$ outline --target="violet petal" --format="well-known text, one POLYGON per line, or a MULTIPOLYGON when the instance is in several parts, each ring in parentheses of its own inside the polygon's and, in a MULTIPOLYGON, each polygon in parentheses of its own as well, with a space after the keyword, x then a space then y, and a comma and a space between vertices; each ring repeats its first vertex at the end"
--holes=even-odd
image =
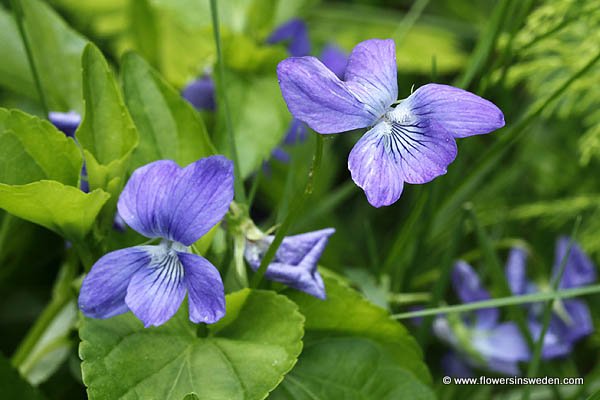
MULTIPOLYGON (((573 288, 587 285, 596 281, 597 275, 595 265, 591 260, 584 252, 577 243, 573 243, 565 265, 559 288, 573 288)), ((562 260, 566 254, 569 243, 569 238, 563 236, 558 239, 556 244, 555 259, 553 269, 553 276, 556 276, 560 270, 562 260)))
POLYGON ((233 198, 233 167, 231 161, 222 156, 211 156, 195 162, 182 169, 172 161, 161 160, 139 168, 134 172, 125 187, 118 201, 118 211, 127 224, 140 233, 150 238, 160 237, 179 242, 187 246, 192 244, 223 218, 233 198))
POLYGON ((216 107, 215 98, 215 85, 213 80, 208 74, 189 83, 182 91, 182 97, 194 106, 198 110, 203 110, 214 111, 216 107))
POLYGON ((183 266, 185 273, 185 282, 188 291, 190 320, 196 323, 205 323, 209 324, 214 323, 220 319, 225 315, 225 298, 224 287, 218 270, 206 259, 198 255, 180 252, 178 255, 179 259, 183 266))
POLYGON ((127 312, 129 309, 125 302, 127 288, 133 275, 139 270, 149 265, 151 261, 151 255, 147 246, 138 246, 110 252, 99 259, 94 265, 83 281, 79 296, 79 307, 85 316, 96 318, 107 318, 127 312))
POLYGON ((78 113, 74 111, 70 111, 66 113, 62 112, 56 112, 52 111, 48 113, 48 117, 49 121, 67 136, 72 138, 75 137, 75 132, 81 122, 81 117, 78 113))
POLYGON ((511 290, 512 294, 517 295, 525 294, 527 290, 526 265, 527 254, 525 250, 521 248, 512 248, 509 253, 506 265, 505 272, 508 283, 511 290))
POLYGON ((504 126, 504 116, 500 109, 491 102, 467 91, 452 86, 437 84, 428 84, 419 88, 400 104, 408 103, 408 105, 418 117, 433 119, 456 138, 460 138, 480 134, 485 134, 500 128, 504 126))
POLYGON ((133 276, 128 286, 125 301, 132 312, 143 322, 145 327, 161 325, 170 319, 178 310, 186 294, 186 287, 184 281, 184 269, 174 251, 165 249, 165 245, 153 246, 151 263, 146 267, 139 269, 133 276))
POLYGON ((271 34, 267 39, 266 42, 270 44, 274 44, 282 42, 287 42, 287 47, 290 55, 297 57, 302 56, 306 56, 310 54, 311 50, 310 42, 306 25, 302 20, 295 18, 275 28, 271 34))
POLYGON ((390 129, 388 124, 380 123, 363 135, 352 149, 348 159, 348 168, 355 183, 364 190, 370 204, 376 207, 387 206, 397 201, 402 193, 404 183, 403 174, 398 159, 390 149, 383 137, 389 135, 390 129))
POLYGON ((368 106, 371 114, 380 117, 387 112, 390 107, 397 99, 398 94, 395 43, 390 39, 383 40, 377 39, 370 39, 362 42, 355 46, 348 59, 344 79, 349 90, 363 103, 368 106))
MULTIPOLYGON (((459 261, 455 263, 451 276, 453 289, 457 294, 462 303, 466 303, 487 300, 491 298, 490 294, 482 285, 479 277, 469 264, 463 261, 459 261)), ((481 329, 493 328, 497 324, 499 316, 499 310, 496 308, 486 308, 475 311, 476 318, 476 326, 481 329)))
MULTIPOLYGON (((336 231, 331 228, 285 237, 273 260, 267 269, 265 275, 268 279, 279 282, 296 289, 307 293, 321 299, 326 297, 324 283, 317 269, 318 260, 325 248, 329 237, 336 231)), ((275 237, 266 235, 263 239, 255 242, 247 241, 245 252, 245 257, 252 269, 257 271, 267 249, 275 237)))
POLYGON ((478 331, 473 336, 472 343, 475 349, 487 359, 494 359, 508 362, 525 361, 530 358, 530 352, 526 342, 516 324, 509 322, 498 324, 495 328, 490 330, 478 331))
POLYGON ((323 134, 337 133, 365 127, 372 125, 380 116, 375 114, 372 108, 362 103, 333 72, 324 65, 316 57, 293 57, 281 61, 276 69, 282 94, 292 115, 307 124, 314 130, 323 134))

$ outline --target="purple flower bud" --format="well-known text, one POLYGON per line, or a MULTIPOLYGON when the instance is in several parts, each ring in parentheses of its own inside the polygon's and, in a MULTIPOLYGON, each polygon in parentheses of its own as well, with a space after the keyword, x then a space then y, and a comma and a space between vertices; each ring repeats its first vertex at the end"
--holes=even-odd
POLYGON ((50 111, 48 115, 50 122, 66 135, 73 138, 78 127, 81 122, 81 116, 76 112, 72 111, 66 112, 68 113, 50 111))
POLYGON ((282 42, 287 42, 289 54, 295 57, 310 55, 310 42, 307 30, 306 25, 301 19, 293 19, 276 28, 267 39, 266 42, 270 44, 274 44, 282 42))
POLYGON ((184 88, 181 95, 198 110, 203 110, 214 111, 216 107, 215 98, 215 85, 213 79, 208 75, 204 75, 204 76, 193 81, 184 88))
MULTIPOLYGON (((336 231, 331 228, 320 230, 292 236, 285 237, 277 251, 275 257, 269 265, 265 274, 267 278, 281 283, 321 299, 326 299, 324 283, 317 269, 317 264, 330 236, 336 231)), ((256 271, 259 267, 264 255, 275 236, 266 235, 257 240, 247 239, 244 257, 252 269, 256 271)))

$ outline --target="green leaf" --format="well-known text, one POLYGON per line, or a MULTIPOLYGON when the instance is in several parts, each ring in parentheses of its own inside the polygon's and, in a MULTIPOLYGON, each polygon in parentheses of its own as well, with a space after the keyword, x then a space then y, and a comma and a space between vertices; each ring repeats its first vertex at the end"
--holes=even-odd
MULTIPOLYGON (((226 75, 227 81, 225 85, 226 94, 231 112, 232 121, 242 176, 247 177, 261 165, 263 161, 268 160, 273 149, 280 144, 289 127, 291 116, 286 106, 280 91, 276 75, 263 75, 245 76, 237 75, 230 71, 226 75)), ((225 132, 225 117, 222 111, 224 107, 218 107, 219 112, 216 139, 218 149, 225 154, 229 154, 229 146, 225 132)))
POLYGON ((42 180, 31 184, 13 186, 0 183, 0 207, 12 214, 23 219, 36 223, 56 232, 69 240, 76 241, 82 240, 92 226, 99 212, 110 196, 99 188, 90 193, 85 193, 77 188, 70 186, 66 186, 56 181, 42 180))
POLYGON ((21 0, 23 15, 24 26, 30 45, 35 64, 48 105, 51 110, 74 110, 81 111, 82 106, 81 97, 82 86, 81 81, 81 68, 80 61, 82 52, 86 43, 85 39, 69 27, 56 12, 44 2, 36 0, 21 0))
POLYGON ((138 142, 138 133, 125 105, 114 77, 107 63, 99 49, 94 45, 90 43, 85 48, 82 59, 83 73, 83 91, 85 103, 85 115, 76 135, 78 140, 84 149, 91 188, 103 188, 115 196, 122 187, 130 156, 138 142))
POLYGON ((0 47, 0 78, 0 85, 13 91, 13 92, 21 94, 32 99, 37 99, 38 95, 33 80, 25 51, 13 16, 6 11, 0 6, 0 43, 3 43, 0 47))
POLYGON ((0 386, 2 389, 2 397, 8 399, 33 400, 42 400, 46 398, 35 388, 31 386, 19 375, 17 371, 13 369, 8 359, 0 354, 0 386))
POLYGON ((74 187, 78 185, 82 162, 80 151, 74 141, 67 137, 48 122, 17 110, 8 110, 0 108, 0 183, 11 185, 21 185, 44 179, 52 179, 74 187))
POLYGON ((307 344, 296 366, 286 377, 284 381, 269 398, 276 400, 288 399, 301 400, 327 400, 331 399, 364 400, 393 400, 407 398, 417 400, 434 399, 432 391, 399 364, 393 357, 389 355, 384 347, 370 339, 354 337, 325 339, 307 344))
POLYGON ((295 301, 306 318, 305 350, 299 359, 297 367, 292 370, 274 393, 275 399, 329 399, 333 398, 364 399, 398 399, 398 393, 411 393, 411 398, 428 399, 433 399, 433 394, 428 386, 431 380, 428 370, 422 359, 420 348, 402 325, 391 319, 386 311, 368 302, 357 292, 330 278, 325 278, 328 300, 322 301, 301 292, 289 291, 288 296, 295 301))
POLYGON ((0 207, 12 214, 50 229, 74 241, 81 239, 90 229, 100 209, 109 197, 105 192, 98 191, 88 194, 81 192, 77 187, 79 181, 82 163, 81 153, 74 141, 59 131, 49 122, 16 110, 0 109, 0 207))
MULTIPOLYGON (((193 0, 154 0, 148 1, 150 8, 136 14, 131 14, 136 48, 143 54, 156 54, 156 57, 149 58, 166 79, 178 89, 203 72, 204 68, 212 66, 216 57, 210 14, 209 2, 193 0), (149 38, 156 34, 156 43, 149 43, 149 38), (152 14, 155 26, 151 26, 151 18, 143 17, 152 14), (139 34, 141 30, 147 32, 143 37, 139 34)), ((277 26, 296 16, 314 0, 235 0, 219 2, 219 12, 223 34, 225 55, 233 57, 225 57, 229 68, 241 68, 246 71, 260 69, 282 59, 282 49, 278 46, 262 46, 270 32, 277 26), (250 60, 248 64, 243 63, 244 58, 250 60), (274 61, 275 54, 279 58, 274 61)))
POLYGON ((258 39, 264 39, 276 27, 292 18, 297 17, 302 9, 307 7, 309 3, 314 3, 314 0, 233 0, 219 3, 219 13, 222 17, 224 27, 237 33, 246 33, 258 39))
MULTIPOLYGON (((157 37, 158 41, 156 47, 158 54, 156 67, 167 80, 176 87, 180 88, 200 74, 204 68, 212 64, 215 58, 215 52, 210 19, 209 2, 192 0, 153 0, 149 11, 155 16, 157 37)), ((144 50, 144 43, 140 43, 138 38, 137 47, 144 50)), ((134 22, 134 27, 143 22, 134 22)), ((133 18, 139 20, 139 16, 134 15, 133 18)))
POLYGON ((134 167, 161 159, 171 159, 184 166, 201 158, 215 154, 215 150, 209 138, 204 124, 200 116, 189 103, 182 98, 180 94, 167 84, 163 78, 140 57, 130 52, 124 57, 122 66, 125 99, 134 121, 138 129, 140 137, 139 145, 135 151, 133 157, 134 167))
POLYGON ((121 94, 113 75, 107 63, 99 49, 89 42, 84 51, 82 61, 84 85, 83 92, 86 105, 85 110, 85 116, 77 133, 77 138, 84 148, 93 155, 96 160, 103 165, 108 165, 112 162, 128 156, 137 143, 137 132, 122 99, 121 94))
POLYGON ((149 0, 137 0, 128 3, 128 17, 130 22, 129 27, 131 31, 132 39, 138 51, 153 65, 159 65, 159 45, 160 37, 157 28, 157 18, 153 10, 149 0))
POLYGON ((227 295, 227 315, 216 324, 208 326, 208 336, 197 337, 197 326, 189 321, 187 307, 182 307, 177 315, 162 327, 145 329, 131 313, 105 320, 84 319, 80 330, 83 379, 91 399, 134 399, 143 398, 180 399, 191 393, 202 399, 244 400, 263 399, 281 380, 284 374, 292 368, 302 347, 303 319, 295 304, 283 296, 271 292, 246 290, 227 295))
POLYGON ((223 58, 227 68, 234 70, 239 73, 266 73, 275 71, 278 63, 282 60, 288 57, 288 52, 282 44, 278 45, 266 45, 257 43, 250 38, 244 35, 235 35, 224 32, 223 39, 223 58))

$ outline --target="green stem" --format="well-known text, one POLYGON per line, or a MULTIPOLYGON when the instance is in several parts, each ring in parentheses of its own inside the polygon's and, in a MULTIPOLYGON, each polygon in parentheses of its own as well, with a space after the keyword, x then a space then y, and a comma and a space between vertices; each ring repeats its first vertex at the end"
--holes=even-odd
POLYGON ((398 27, 392 35, 395 40, 397 47, 401 44, 406 35, 414 25, 422 14, 425 8, 428 4, 430 0, 416 0, 413 4, 409 10, 406 15, 402 20, 398 27))
POLYGON ((250 209, 252 206, 257 192, 260 185, 260 182, 263 174, 262 169, 263 168, 259 168, 256 173, 252 184, 248 198, 248 208, 250 209))
POLYGON ((254 288, 258 287, 263 278, 268 266, 274 258, 276 253, 286 234, 301 210, 306 199, 312 194, 315 176, 317 175, 321 162, 323 150, 323 139, 321 135, 317 134, 317 141, 314 155, 304 192, 299 196, 296 197, 292 204, 288 213, 284 219, 275 236, 273 241, 270 245, 261 261, 260 265, 253 277, 250 286, 254 288))
POLYGON ((11 0, 11 3, 15 18, 21 38, 26 51, 26 53, 35 84, 39 97, 42 108, 46 117, 48 117, 49 109, 42 87, 41 82, 35 63, 33 55, 23 22, 24 14, 20 0, 11 0))
POLYGON ((353 181, 348 180, 332 191, 331 191, 328 196, 317 204, 309 210, 305 210, 302 220, 298 222, 298 229, 309 226, 317 220, 330 213, 351 196, 356 190, 356 186, 353 181))
POLYGON ((427 302, 431 300, 432 293, 427 292, 419 292, 415 293, 390 293, 388 296, 388 301, 395 304, 400 305, 411 304, 416 303, 427 302))
POLYGON ((236 280, 238 285, 242 288, 248 288, 248 279, 245 262, 244 261, 245 237, 242 235, 235 235, 233 239, 234 244, 233 259, 236 280))
POLYGON ((4 242, 7 238, 8 232, 11 224, 15 217, 7 212, 5 212, 2 218, 2 221, 0 225, 0 248, 4 248, 6 247, 4 242))
POLYGON ((83 240, 79 242, 73 243, 73 247, 77 253, 85 272, 89 272, 91 269, 96 259, 89 245, 83 240))
POLYGON ((246 197, 236 143, 230 111, 225 88, 225 67, 222 53, 217 0, 210 0, 210 5, 213 29, 217 55, 217 74, 218 78, 217 95, 225 116, 226 130, 230 147, 230 151, 234 164, 235 182, 234 180, 235 192, 235 199, 241 203, 246 203, 246 197))
POLYGON ((565 289, 557 291, 547 292, 505 297, 495 299, 480 301, 464 304, 438 307, 431 309, 402 313, 392 315, 392 318, 399 320, 421 317, 432 316, 443 314, 461 313, 485 309, 540 302, 551 300, 571 298, 600 293, 600 284, 570 289, 565 289))
POLYGON ((209 332, 207 324, 203 323, 198 323, 197 326, 196 332, 196 336, 199 338, 204 338, 208 337, 209 332))

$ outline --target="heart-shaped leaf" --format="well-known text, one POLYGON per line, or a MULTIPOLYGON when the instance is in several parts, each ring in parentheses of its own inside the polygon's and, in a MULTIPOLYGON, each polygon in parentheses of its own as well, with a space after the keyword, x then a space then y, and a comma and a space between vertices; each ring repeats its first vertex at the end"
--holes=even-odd
POLYGON ((80 330, 83 379, 91 399, 181 399, 192 393, 198 398, 216 400, 239 400, 263 399, 283 378, 284 374, 292 368, 302 348, 303 318, 296 305, 284 296, 270 292, 245 289, 227 296, 227 312, 225 317, 216 324, 207 327, 207 335, 197 333, 199 326, 189 322, 187 308, 183 306, 177 315, 162 327, 147 329, 130 313, 106 320, 84 319, 80 330))
POLYGON ((391 319, 385 310, 367 301, 357 292, 330 278, 326 278, 327 301, 322 301, 300 292, 290 290, 287 295, 298 304, 306 319, 305 348, 296 366, 271 396, 275 399, 309 400, 347 399, 391 400, 401 398, 410 393, 410 399, 434 399, 433 393, 428 385, 431 379, 417 343, 400 323, 391 319))

